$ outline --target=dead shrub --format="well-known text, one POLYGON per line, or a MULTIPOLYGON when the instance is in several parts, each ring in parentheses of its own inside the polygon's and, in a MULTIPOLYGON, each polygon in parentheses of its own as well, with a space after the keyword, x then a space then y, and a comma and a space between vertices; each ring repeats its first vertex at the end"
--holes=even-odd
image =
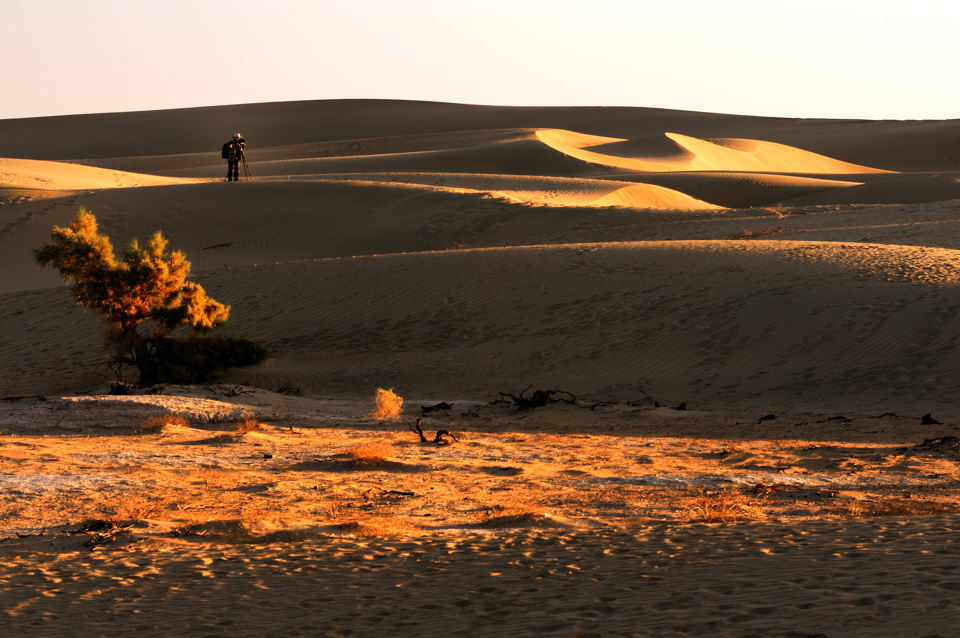
POLYGON ((264 425, 255 419, 249 418, 235 422, 233 432, 237 434, 243 434, 253 432, 262 431, 264 425))
POLYGON ((476 525, 483 527, 509 527, 528 526, 537 521, 549 519, 550 515, 545 511, 544 504, 539 502, 527 495, 512 491, 502 492, 499 499, 494 503, 481 508, 477 513, 476 525))
POLYGON ((374 398, 374 406, 368 415, 379 423, 388 420, 395 420, 399 419, 401 413, 403 402, 403 398, 396 394, 393 390, 393 388, 385 389, 378 387, 374 398))
POLYGON ((327 503, 325 510, 327 517, 332 520, 337 521, 347 518, 353 509, 350 503, 341 499, 334 499, 327 503))
POLYGON ((358 468, 364 468, 379 467, 385 464, 393 454, 393 449, 391 445, 380 441, 372 441, 357 447, 351 448, 346 451, 348 458, 348 463, 351 467, 358 468))
POLYGON ((765 518, 762 507, 764 501, 755 499, 734 491, 703 491, 700 495, 690 500, 686 505, 685 509, 686 521, 693 522, 724 523, 736 521, 761 520, 765 518))
POLYGON ((145 495, 135 492, 124 492, 113 497, 111 505, 106 508, 111 514, 106 518, 113 522, 125 522, 158 518, 162 513, 171 508, 176 507, 177 501, 172 495, 158 494, 145 495))
POLYGON ((141 424, 136 426, 132 430, 134 434, 152 434, 161 432, 166 427, 174 428, 176 429, 190 427, 190 423, 183 417, 178 415, 171 415, 154 416, 149 418, 141 424))

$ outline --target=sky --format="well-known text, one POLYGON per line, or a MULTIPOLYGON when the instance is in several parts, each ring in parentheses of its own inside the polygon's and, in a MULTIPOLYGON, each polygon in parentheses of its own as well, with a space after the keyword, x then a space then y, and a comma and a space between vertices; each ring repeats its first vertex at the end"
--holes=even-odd
POLYGON ((766 116, 881 119, 960 119, 960 2, 941 0, 654 0, 55 0, 0 0, 4 31, 0 44, 3 67, 0 119, 54 115, 145 110, 278 101, 353 98, 407 99, 495 105, 638 106, 766 116))

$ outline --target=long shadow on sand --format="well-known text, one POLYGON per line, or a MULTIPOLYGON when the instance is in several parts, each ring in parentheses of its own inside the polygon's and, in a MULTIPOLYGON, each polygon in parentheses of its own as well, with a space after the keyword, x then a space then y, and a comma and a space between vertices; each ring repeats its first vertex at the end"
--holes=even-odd
POLYGON ((362 472, 419 473, 433 471, 432 467, 426 465, 414 464, 385 460, 376 464, 359 464, 355 462, 346 455, 337 455, 328 457, 299 462, 279 469, 283 471, 323 472, 337 473, 362 472))

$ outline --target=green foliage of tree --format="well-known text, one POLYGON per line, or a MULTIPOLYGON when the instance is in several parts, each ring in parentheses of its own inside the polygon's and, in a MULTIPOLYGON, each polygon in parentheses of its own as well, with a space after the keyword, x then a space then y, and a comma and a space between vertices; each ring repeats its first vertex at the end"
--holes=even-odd
POLYGON ((108 237, 99 233, 95 216, 82 208, 72 223, 65 227, 53 227, 52 241, 34 251, 39 264, 54 266, 71 286, 78 305, 102 314, 107 322, 107 338, 115 353, 114 364, 134 364, 140 372, 139 385, 149 385, 159 381, 163 371, 163 353, 171 350, 171 334, 177 327, 186 327, 196 332, 211 329, 227 321, 231 308, 211 298, 199 284, 187 280, 191 265, 181 251, 167 252, 168 242, 160 232, 156 232, 144 248, 135 239, 118 259, 108 237))

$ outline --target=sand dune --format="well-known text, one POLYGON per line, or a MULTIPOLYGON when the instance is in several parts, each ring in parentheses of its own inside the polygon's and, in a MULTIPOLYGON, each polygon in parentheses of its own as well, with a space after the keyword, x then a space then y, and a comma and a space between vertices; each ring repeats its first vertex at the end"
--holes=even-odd
MULTIPOLYGON (((863 184, 849 179, 828 179, 770 173, 713 171, 705 172, 681 171, 673 172, 630 174, 620 174, 615 177, 664 186, 713 203, 720 206, 732 208, 742 208, 771 205, 807 195, 819 195, 822 202, 835 201, 846 195, 833 191, 863 184)), ((855 179, 864 179, 860 174, 855 179)))
MULTIPOLYGON (((537 137, 547 145, 563 153, 584 161, 611 167, 646 172, 701 171, 715 170, 724 171, 776 172, 811 174, 849 174, 887 172, 882 170, 851 164, 785 145, 757 140, 719 138, 708 140, 667 132, 664 136, 676 145, 674 152, 660 152, 651 157, 633 154, 634 149, 623 140, 588 136, 569 131, 537 130, 537 137)), ((646 148, 646 140, 641 148, 646 148)))
POLYGON ((650 210, 718 210, 722 208, 699 200, 678 191, 658 186, 606 179, 569 178, 517 175, 461 173, 349 173, 324 176, 350 182, 376 182, 396 184, 411 184, 484 193, 522 203, 556 206, 620 206, 650 210))
POLYGON ((10 189, 21 190, 28 189, 61 191, 112 188, 130 188, 176 184, 197 183, 196 179, 179 179, 143 174, 95 168, 74 164, 33 160, 0 158, 0 189, 10 189))
POLYGON ((788 199, 783 203, 798 206, 812 204, 873 204, 916 203, 955 200, 960 200, 960 177, 954 175, 932 174, 921 174, 917 175, 907 175, 895 180, 886 180, 863 184, 842 192, 816 193, 788 199))
MULTIPOLYGON (((527 129, 509 129, 501 130, 460 131, 381 137, 268 146, 257 146, 256 159, 259 165, 269 162, 288 160, 379 155, 455 149, 532 139, 535 132, 527 129)), ((106 168, 139 172, 161 172, 186 168, 217 166, 220 170, 223 162, 218 153, 211 152, 73 160, 79 163, 106 168)))
POLYGON ((0 157, 0 186, 0 598, 4 627, 21 634, 280 634, 753 635, 949 635, 956 626, 959 410, 952 390, 960 384, 960 122, 881 122, 768 118, 632 108, 520 108, 371 100, 338 100, 0 121, 0 157), (80 310, 54 271, 36 264, 33 251, 86 206, 118 247, 161 230, 192 261, 192 278, 234 310, 222 333, 246 336, 268 348, 268 360, 202 385, 159 385, 120 397, 106 394, 118 379, 105 364, 102 319, 80 310), (248 137, 248 176, 225 184, 219 146, 237 129, 248 137), (376 422, 369 412, 377 388, 394 388, 405 400, 398 420, 376 422), (410 428, 420 416, 429 435, 445 428, 458 439, 446 445, 420 442, 410 428), (537 390, 564 401, 521 412, 516 404, 537 390))

